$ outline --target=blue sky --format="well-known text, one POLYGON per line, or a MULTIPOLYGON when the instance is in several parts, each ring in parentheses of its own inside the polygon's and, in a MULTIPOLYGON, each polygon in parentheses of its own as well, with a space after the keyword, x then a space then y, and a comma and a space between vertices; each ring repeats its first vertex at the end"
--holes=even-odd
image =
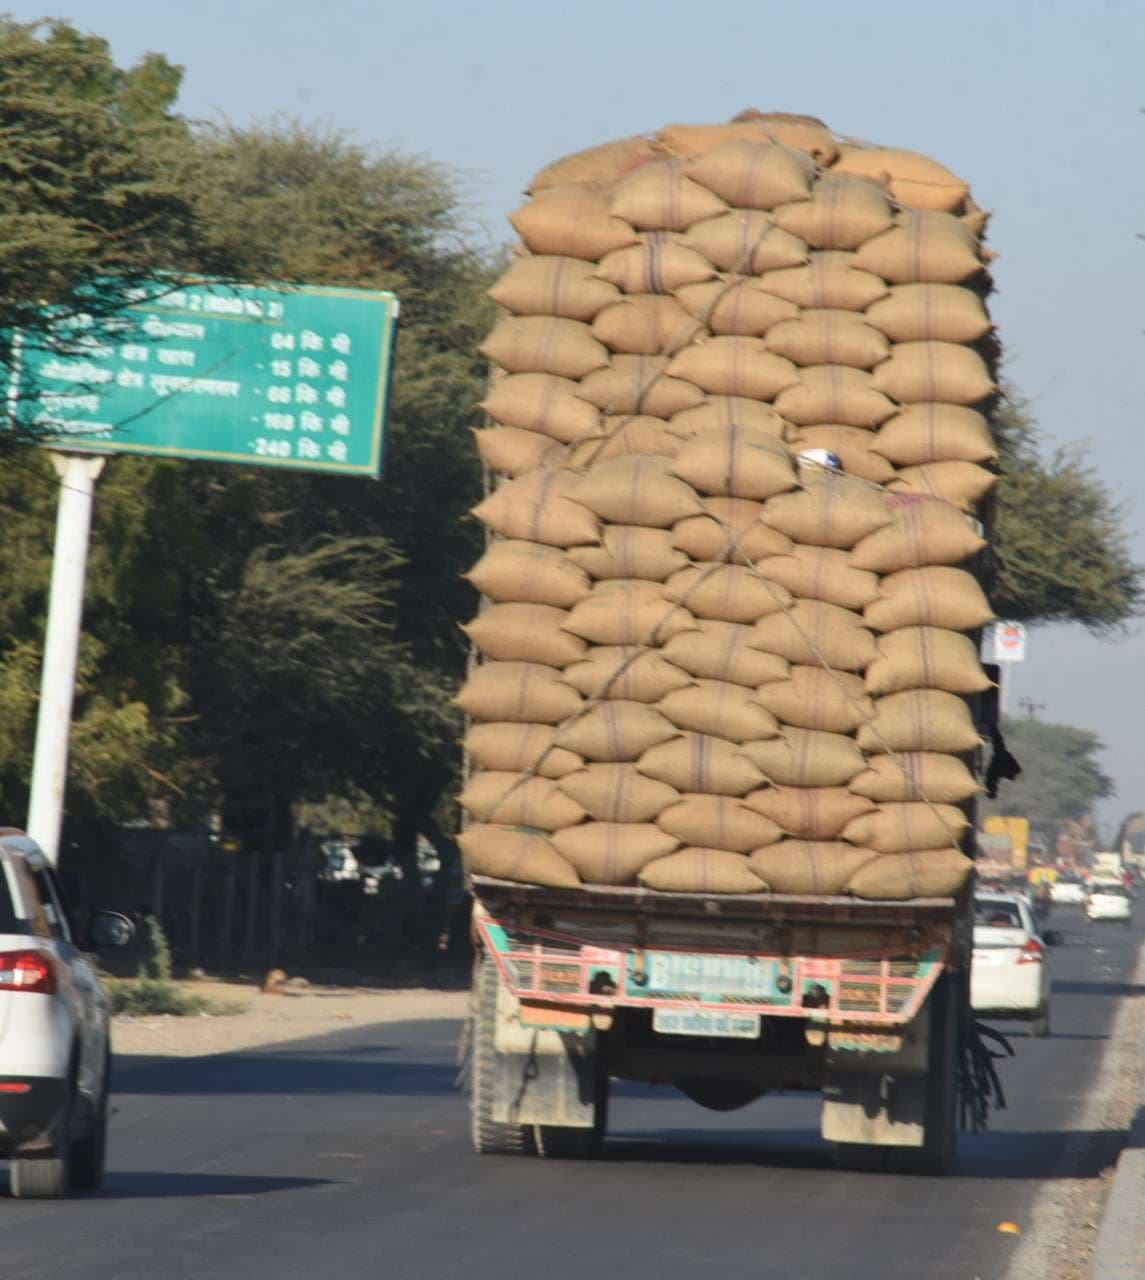
MULTIPOLYGON (((719 121, 747 106, 818 114, 839 133, 928 152, 968 179, 980 204, 995 211, 989 240, 998 257, 993 312, 1008 352, 1007 375, 1033 403, 1044 430, 1061 443, 1088 442, 1101 475, 1128 507, 1136 555, 1145 560, 1145 343, 1141 277, 1145 261, 1145 128, 1145 5, 1138 0, 993 0, 866 0, 821 0, 815 5, 736 0, 611 0, 386 3, 382 0, 193 0, 58 0, 57 14, 108 38, 121 64, 156 49, 186 68, 181 108, 194 116, 245 123, 290 115, 342 129, 361 142, 422 153, 461 170, 474 214, 492 240, 508 236, 507 215, 532 171, 567 151, 676 121, 719 121)), ((1108 743, 1104 766, 1118 779, 1119 797, 1102 811, 1109 820, 1145 804, 1145 768, 1138 739, 1145 727, 1145 642, 1140 631, 1112 643, 1095 640, 1077 628, 1049 627, 1032 634, 1029 660, 1015 674, 1012 694, 1046 704, 1043 717, 1092 728, 1108 743)), ((20 20, 42 17, 45 4, 8 4, 20 20)))

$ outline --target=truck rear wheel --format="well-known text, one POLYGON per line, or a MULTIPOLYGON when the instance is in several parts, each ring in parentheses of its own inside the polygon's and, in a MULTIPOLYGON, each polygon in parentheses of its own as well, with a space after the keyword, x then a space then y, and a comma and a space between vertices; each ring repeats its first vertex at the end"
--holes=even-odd
POLYGON ((474 1149, 481 1154, 505 1154, 520 1155, 533 1154, 535 1150, 532 1127, 493 1121, 493 1101, 497 1068, 497 1054, 495 1039, 498 984, 500 980, 495 962, 487 955, 483 955, 474 977, 474 1017, 470 1082, 470 1106, 471 1136, 474 1149))

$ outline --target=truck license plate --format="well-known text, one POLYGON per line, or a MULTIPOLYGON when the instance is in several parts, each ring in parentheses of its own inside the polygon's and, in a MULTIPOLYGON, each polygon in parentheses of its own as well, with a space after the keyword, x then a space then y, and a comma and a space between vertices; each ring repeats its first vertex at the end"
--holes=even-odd
POLYGON ((655 1008, 653 1018, 653 1031, 667 1034, 752 1039, 759 1038, 761 1030, 761 1018, 758 1013, 746 1014, 736 1014, 712 1010, 655 1008))

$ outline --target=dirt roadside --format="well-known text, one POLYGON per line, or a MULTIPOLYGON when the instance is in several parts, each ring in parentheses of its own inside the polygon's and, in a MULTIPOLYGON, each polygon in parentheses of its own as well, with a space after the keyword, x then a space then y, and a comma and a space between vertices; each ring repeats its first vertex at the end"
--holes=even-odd
POLYGON ((268 996, 252 984, 199 981, 185 985, 185 989, 219 1004, 243 1006, 238 1013, 184 1017, 158 1016, 117 1016, 112 1023, 113 1052, 124 1055, 192 1057, 221 1054, 314 1037, 353 1027, 425 1019, 452 1019, 464 1017, 468 1002, 468 992, 418 989, 391 990, 311 986, 268 996))

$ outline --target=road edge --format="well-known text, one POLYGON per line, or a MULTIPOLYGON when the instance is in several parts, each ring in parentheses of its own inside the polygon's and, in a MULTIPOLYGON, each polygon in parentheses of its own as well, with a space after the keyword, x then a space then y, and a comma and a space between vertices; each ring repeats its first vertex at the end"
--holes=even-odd
MULTIPOLYGON (((1145 1258, 1145 1216, 1141 1208, 1145 1201, 1145 1103, 1138 1109, 1129 1130, 1127 1142, 1117 1161, 1089 1269, 1090 1280, 1140 1280, 1145 1258)), ((1145 1031, 1137 1039, 1138 1062, 1145 1063, 1145 1031)))

